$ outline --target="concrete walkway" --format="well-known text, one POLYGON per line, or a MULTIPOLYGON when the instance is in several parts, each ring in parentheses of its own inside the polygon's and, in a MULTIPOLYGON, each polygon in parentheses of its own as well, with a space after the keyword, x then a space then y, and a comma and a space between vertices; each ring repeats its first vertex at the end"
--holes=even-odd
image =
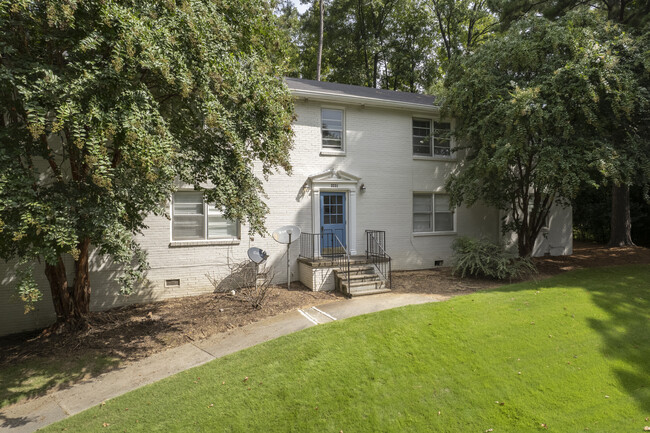
POLYGON ((438 301, 442 298, 430 295, 385 293, 386 294, 335 301, 286 313, 199 341, 174 348, 153 355, 140 361, 129 364, 68 388, 10 406, 0 411, 0 432, 28 433, 85 410, 117 396, 185 370, 266 341, 319 324, 397 307, 438 301))

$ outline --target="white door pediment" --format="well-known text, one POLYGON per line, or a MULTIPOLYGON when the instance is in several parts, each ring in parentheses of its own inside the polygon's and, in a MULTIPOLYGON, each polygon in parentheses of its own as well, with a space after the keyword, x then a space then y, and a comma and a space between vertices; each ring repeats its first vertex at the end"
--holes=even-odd
POLYGON ((346 232, 347 236, 347 244, 351 255, 357 255, 356 243, 357 221, 357 188, 360 182, 361 178, 341 170, 330 169, 330 170, 309 176, 307 181, 311 183, 312 228, 315 234, 319 232, 321 216, 320 197, 321 190, 326 191, 339 191, 347 193, 347 228, 346 232))
POLYGON ((361 178, 353 175, 349 173, 339 170, 330 169, 324 172, 313 175, 308 177, 309 181, 313 184, 326 184, 330 183, 349 184, 358 184, 361 178))

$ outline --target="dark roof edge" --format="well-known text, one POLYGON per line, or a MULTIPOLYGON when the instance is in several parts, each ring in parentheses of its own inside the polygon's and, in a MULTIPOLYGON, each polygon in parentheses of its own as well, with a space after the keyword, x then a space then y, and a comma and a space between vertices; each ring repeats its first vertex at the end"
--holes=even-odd
POLYGON ((286 83, 294 96, 318 100, 326 102, 336 102, 352 104, 416 110, 439 111, 440 107, 435 105, 435 97, 431 95, 425 95, 394 91, 369 88, 365 87, 326 82, 322 82, 292 78, 285 78, 286 83))

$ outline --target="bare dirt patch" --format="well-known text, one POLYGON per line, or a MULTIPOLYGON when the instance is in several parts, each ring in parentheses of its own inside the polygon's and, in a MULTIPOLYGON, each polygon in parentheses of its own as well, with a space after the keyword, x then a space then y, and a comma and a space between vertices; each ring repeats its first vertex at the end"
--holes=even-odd
MULTIPOLYGON (((629 247, 609 248, 601 245, 575 242, 572 256, 552 256, 535 258, 534 261, 539 273, 526 279, 542 279, 568 271, 577 269, 630 264, 650 264, 650 249, 639 247, 629 247)), ((393 291, 400 292, 435 294, 445 298, 500 286, 508 282, 489 279, 469 278, 462 278, 452 275, 452 269, 448 267, 443 267, 425 270, 393 272, 393 291)))

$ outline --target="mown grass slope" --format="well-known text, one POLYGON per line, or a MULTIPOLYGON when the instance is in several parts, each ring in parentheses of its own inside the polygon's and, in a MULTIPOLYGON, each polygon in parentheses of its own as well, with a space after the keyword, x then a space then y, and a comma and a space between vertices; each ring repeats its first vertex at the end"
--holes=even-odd
POLYGON ((625 266, 577 271, 542 281, 510 285, 437 303, 401 308, 319 326, 248 349, 135 391, 49 427, 48 432, 68 431, 219 432, 517 432, 540 431, 571 432, 642 432, 650 414, 650 266, 625 266))

